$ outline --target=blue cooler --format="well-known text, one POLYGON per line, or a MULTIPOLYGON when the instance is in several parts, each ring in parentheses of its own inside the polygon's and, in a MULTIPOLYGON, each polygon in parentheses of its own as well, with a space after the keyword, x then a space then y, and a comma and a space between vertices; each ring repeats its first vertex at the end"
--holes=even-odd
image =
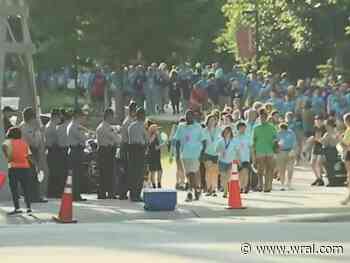
POLYGON ((145 189, 143 192, 143 198, 145 206, 144 207, 145 210, 154 211, 171 211, 175 210, 177 203, 177 194, 176 190, 168 189, 145 189))

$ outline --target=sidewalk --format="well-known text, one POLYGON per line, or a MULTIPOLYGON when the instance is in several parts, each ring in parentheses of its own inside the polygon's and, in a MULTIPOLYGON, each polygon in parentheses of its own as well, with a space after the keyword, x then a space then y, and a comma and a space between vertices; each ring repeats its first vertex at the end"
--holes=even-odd
MULTIPOLYGON (((186 196, 186 192, 178 192, 178 206, 176 211, 172 212, 152 212, 144 211, 142 203, 132 203, 128 201, 110 200, 96 200, 96 195, 86 195, 88 202, 78 203, 74 203, 74 217, 81 223, 108 223, 135 220, 179 220, 221 218, 226 218, 230 220, 241 222, 298 222, 315 221, 319 222, 340 221, 350 221, 350 209, 340 205, 340 201, 344 198, 347 192, 347 188, 310 187, 313 177, 309 168, 297 167, 294 182, 295 191, 279 191, 279 185, 275 181, 274 188, 275 190, 271 193, 262 193, 252 192, 247 195, 242 195, 243 203, 248 209, 242 210, 230 210, 226 209, 227 199, 223 199, 220 192, 218 197, 203 197, 200 201, 189 203, 184 202, 186 196)), ((12 203, 8 202, 0 203, 0 225, 9 224, 46 223, 52 222, 52 216, 57 215, 60 204, 60 200, 50 200, 48 204, 33 204, 34 216, 21 215, 14 217, 7 217, 6 212, 12 210, 12 203)), ((166 171, 164 180, 167 187, 173 186, 175 182, 173 167, 170 171, 166 171)))

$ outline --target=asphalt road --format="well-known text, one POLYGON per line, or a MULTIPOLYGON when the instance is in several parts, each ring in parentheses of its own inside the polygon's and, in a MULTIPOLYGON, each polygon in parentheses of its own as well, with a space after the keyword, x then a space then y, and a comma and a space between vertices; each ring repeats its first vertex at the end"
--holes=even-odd
POLYGON ((56 225, 52 224, 40 225, 18 225, 14 227, 4 226, 0 228, 0 244, 1 262, 10 263, 34 262, 38 263, 45 262, 124 262, 196 262, 313 262, 317 263, 340 262, 349 262, 350 238, 348 234, 349 224, 259 224, 255 223, 249 224, 242 223, 238 224, 226 219, 190 219, 192 220, 162 221, 134 221, 126 223, 102 224, 56 225), (318 247, 322 245, 341 245, 343 250, 341 255, 284 255, 258 254, 255 245, 268 244, 278 245, 285 244, 302 246, 313 244, 318 247), (247 245, 251 247, 249 251, 243 250, 247 245))
MULTIPOLYGON (((340 206, 340 202, 347 193, 347 188, 310 187, 313 178, 309 168, 298 167, 295 174, 294 191, 281 192, 277 181, 274 185, 274 190, 271 194, 253 193, 242 196, 243 202, 248 208, 244 210, 226 210, 227 201, 220 196, 216 198, 204 197, 199 202, 185 203, 185 192, 178 192, 178 209, 173 212, 145 212, 142 204, 136 204, 128 201, 106 200, 96 200, 96 196, 88 196, 88 203, 74 203, 74 216, 79 222, 74 225, 57 225, 52 220, 52 216, 57 214, 60 204, 60 200, 52 200, 47 204, 34 204, 34 217, 27 216, 7 217, 5 212, 11 209, 11 202, 0 202, 0 263, 80 262, 117 261, 154 263, 159 262, 226 262, 313 262, 317 263, 330 262, 350 262, 350 237, 348 233, 350 218, 349 207, 340 206), (277 246, 264 253, 257 250, 266 244, 277 246), (326 246, 334 250, 325 255, 319 252, 320 246, 326 246), (310 246, 317 250, 309 251, 310 246), (341 251, 337 250, 341 246, 341 251)), ((165 184, 170 188, 174 182, 173 171, 165 171, 165 184)))

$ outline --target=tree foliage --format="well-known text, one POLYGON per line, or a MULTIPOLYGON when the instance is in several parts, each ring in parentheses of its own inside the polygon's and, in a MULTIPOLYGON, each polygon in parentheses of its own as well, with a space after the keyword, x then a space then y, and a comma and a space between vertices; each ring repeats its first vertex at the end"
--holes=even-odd
POLYGON ((97 1, 93 0, 31 0, 32 27, 36 42, 42 47, 39 57, 45 66, 55 61, 59 64, 67 63, 76 55, 82 58, 90 57, 109 63, 121 62, 125 63, 136 56, 138 52, 142 52, 146 61, 163 60, 177 54, 177 59, 205 55, 210 56, 214 48, 213 39, 217 37, 220 28, 224 26, 224 20, 221 13, 221 7, 225 1, 219 0, 113 0, 97 1))
POLYGON ((261 62, 270 67, 270 69, 280 67, 280 62, 287 65, 299 58, 307 58, 317 53, 320 58, 324 59, 333 55, 335 43, 345 40, 345 28, 348 23, 348 16, 350 9, 350 1, 346 0, 242 0, 228 1, 223 7, 223 13, 227 20, 225 28, 216 40, 219 52, 228 52, 234 55, 239 60, 235 37, 235 33, 243 24, 255 28, 255 18, 247 11, 252 10, 257 10, 259 16, 260 46, 261 62), (322 55, 318 52, 323 49, 322 55))

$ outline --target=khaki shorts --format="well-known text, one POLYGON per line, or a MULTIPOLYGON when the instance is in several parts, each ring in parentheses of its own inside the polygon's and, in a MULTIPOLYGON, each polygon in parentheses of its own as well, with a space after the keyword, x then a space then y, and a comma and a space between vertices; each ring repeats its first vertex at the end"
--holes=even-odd
POLYGON ((290 155, 289 157, 289 152, 287 151, 282 151, 277 154, 276 162, 277 160, 277 167, 286 167, 289 163, 291 160, 290 155))

